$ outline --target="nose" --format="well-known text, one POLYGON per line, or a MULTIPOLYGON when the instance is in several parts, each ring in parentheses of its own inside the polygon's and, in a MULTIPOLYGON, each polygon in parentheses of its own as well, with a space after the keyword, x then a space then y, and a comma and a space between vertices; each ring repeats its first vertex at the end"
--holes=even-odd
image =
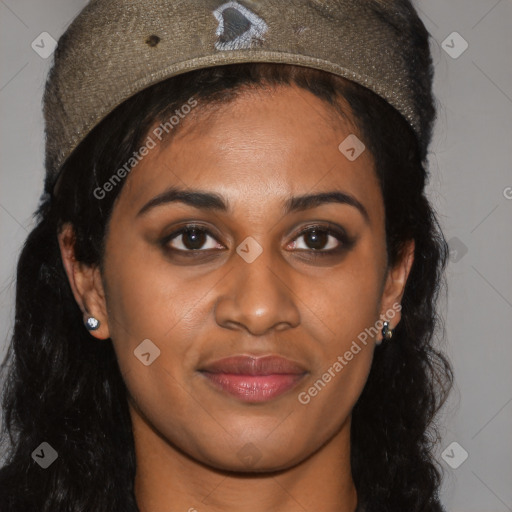
POLYGON ((275 257, 267 248, 255 261, 248 263, 237 255, 233 255, 235 268, 227 275, 215 305, 215 317, 218 325, 230 329, 244 329, 254 335, 262 335, 273 329, 278 330, 283 330, 295 327, 300 324, 300 312, 297 306, 297 297, 293 290, 293 283, 291 277, 291 270, 282 259, 275 257))

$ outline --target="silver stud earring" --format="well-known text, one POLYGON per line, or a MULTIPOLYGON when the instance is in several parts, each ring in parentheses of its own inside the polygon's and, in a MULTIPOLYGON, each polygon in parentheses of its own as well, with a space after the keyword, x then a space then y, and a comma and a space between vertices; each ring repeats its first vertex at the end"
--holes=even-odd
POLYGON ((94 317, 90 316, 91 317, 88 317, 85 323, 86 328, 90 331, 96 330, 98 329, 100 325, 100 321, 94 317))
POLYGON ((383 325, 382 332, 382 338, 388 340, 392 338, 393 334, 393 330, 389 328, 389 322, 387 321, 385 321, 383 325))

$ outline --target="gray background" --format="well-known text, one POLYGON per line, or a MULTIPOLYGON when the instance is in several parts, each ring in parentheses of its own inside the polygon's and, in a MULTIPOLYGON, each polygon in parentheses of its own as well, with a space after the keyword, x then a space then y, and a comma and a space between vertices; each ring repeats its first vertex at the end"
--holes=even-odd
MULTIPOLYGON (((446 329, 446 350, 454 366, 456 377, 455 388, 441 418, 443 439, 437 455, 445 471, 443 499, 448 510, 454 512, 512 512, 512 210, 512 31, 512 0, 416 0, 418 11, 433 38, 432 49, 436 69, 435 92, 438 102, 438 119, 431 149, 429 194, 440 215, 441 223, 452 250, 448 273, 448 291, 441 302, 446 329), (470 46, 455 59, 445 51, 460 52, 462 42, 453 32, 459 33, 470 46), (452 468, 462 461, 463 448, 469 456, 457 469, 452 468)), ((44 31, 58 39, 74 16, 88 2, 80 0, 0 0, 1 49, 0 54, 0 102, 1 114, 0 159, 0 354, 2 360, 14 320, 14 274, 17 255, 33 223, 32 217, 43 186, 43 132, 41 102, 44 82, 51 60, 42 58, 30 46, 44 31)))

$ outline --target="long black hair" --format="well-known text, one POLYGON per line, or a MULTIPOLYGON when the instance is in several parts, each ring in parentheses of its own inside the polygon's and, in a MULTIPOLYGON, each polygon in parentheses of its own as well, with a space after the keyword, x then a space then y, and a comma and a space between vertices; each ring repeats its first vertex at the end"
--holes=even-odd
MULTIPOLYGON (((141 145, 156 120, 164 120, 192 97, 202 105, 229 102, 248 87, 274 87, 294 83, 341 110, 340 96, 349 105, 362 139, 373 155, 385 205, 388 264, 397 263, 408 240, 415 240, 415 257, 402 301, 402 320, 394 331, 393 341, 376 347, 369 378, 352 414, 351 449, 352 472, 360 503, 367 512, 437 512, 443 510, 438 495, 442 473, 431 451, 439 438, 434 419, 453 381, 450 363, 435 346, 436 300, 442 284, 448 249, 434 212, 425 194, 427 140, 418 141, 407 121, 385 101, 366 88, 323 71, 290 65, 261 63, 227 65, 185 73, 148 88, 122 103, 89 134, 67 161, 62 171, 62 182, 57 196, 48 181, 36 212, 37 225, 29 235, 18 259, 14 332, 3 367, 5 380, 3 395, 3 445, 7 452, 5 464, 0 470, 0 508, 2 512, 138 512, 134 491, 136 460, 125 386, 111 341, 98 342, 84 328, 81 310, 75 301, 62 262, 56 233, 66 221, 73 225, 76 259, 90 265, 102 265, 108 220, 125 180, 99 200, 94 193, 141 145), (46 470, 33 461, 32 452, 44 441, 56 450, 59 458, 46 470)), ((426 124, 433 122, 435 111, 431 98, 423 104, 426 124)))

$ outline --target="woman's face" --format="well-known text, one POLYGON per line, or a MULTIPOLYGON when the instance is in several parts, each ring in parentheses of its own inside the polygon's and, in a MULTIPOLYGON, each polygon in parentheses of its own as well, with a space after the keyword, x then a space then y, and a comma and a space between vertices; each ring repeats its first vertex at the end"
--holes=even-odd
POLYGON ((316 96, 295 87, 279 87, 271 93, 250 91, 206 116, 199 105, 185 120, 171 143, 154 147, 130 173, 114 207, 107 236, 102 290, 91 291, 86 300, 103 325, 94 336, 112 339, 129 395, 130 410, 135 424, 148 424, 161 438, 197 460, 215 467, 236 471, 282 469, 301 462, 335 436, 349 431, 350 415, 369 375, 379 319, 392 310, 391 327, 395 327, 400 316, 397 310, 411 261, 388 271, 383 200, 369 151, 354 146, 355 129, 316 96), (246 367, 222 368, 215 374, 203 371, 214 362, 231 356, 279 356, 297 363, 297 372, 285 366, 260 369, 259 375, 249 375, 246 367), (189 197, 176 195, 186 191, 189 197))

